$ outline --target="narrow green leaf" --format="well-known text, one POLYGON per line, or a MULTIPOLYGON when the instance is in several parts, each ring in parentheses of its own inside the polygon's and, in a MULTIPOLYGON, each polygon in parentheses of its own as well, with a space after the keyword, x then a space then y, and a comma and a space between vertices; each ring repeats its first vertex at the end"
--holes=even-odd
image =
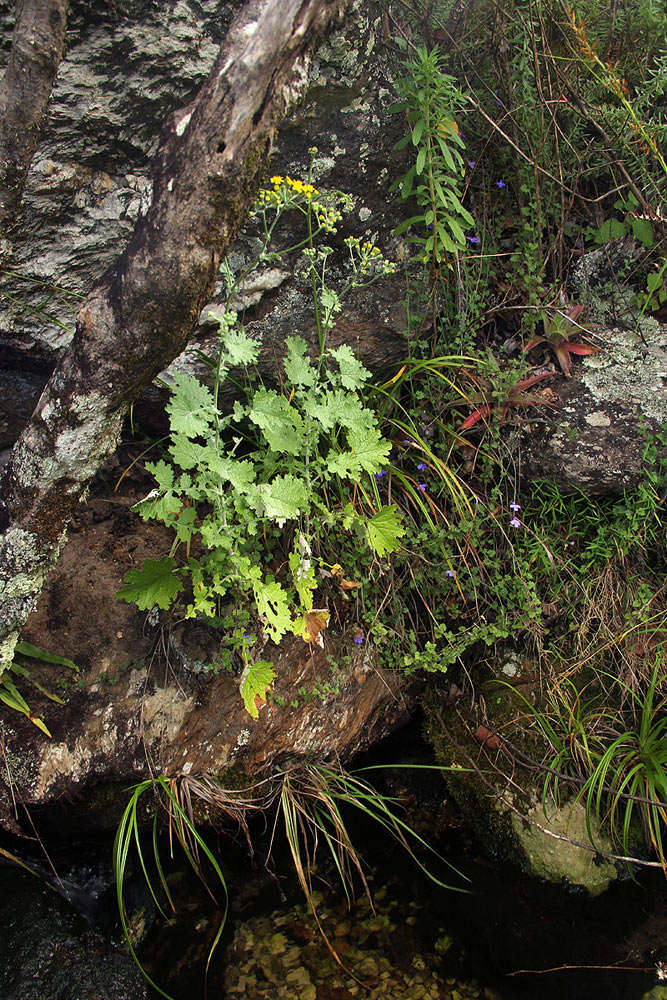
POLYGON ((28 642, 22 640, 17 643, 15 648, 18 653, 24 656, 63 666, 64 666, 77 672, 81 669, 70 659, 49 652, 28 642))

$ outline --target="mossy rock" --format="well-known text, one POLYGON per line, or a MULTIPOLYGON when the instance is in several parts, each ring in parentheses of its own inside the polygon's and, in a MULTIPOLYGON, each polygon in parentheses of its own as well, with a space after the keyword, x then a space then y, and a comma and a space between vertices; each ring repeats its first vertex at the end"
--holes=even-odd
MULTIPOLYGON (((529 770, 513 765, 512 785, 498 772, 490 772, 483 759, 477 771, 470 766, 479 759, 480 747, 458 713, 450 712, 446 717, 447 733, 443 732, 441 701, 433 689, 424 696, 426 719, 425 735, 435 750, 437 759, 449 769, 442 773, 446 787, 485 853, 497 860, 514 865, 532 876, 583 887, 593 896, 605 890, 618 875, 616 865, 599 857, 594 848, 611 853, 613 848, 608 838, 594 830, 595 846, 588 832, 584 805, 567 802, 559 805, 548 797, 543 808, 541 801, 542 790, 529 770)), ((496 724, 498 728, 512 716, 513 698, 507 697, 498 706, 496 724)))

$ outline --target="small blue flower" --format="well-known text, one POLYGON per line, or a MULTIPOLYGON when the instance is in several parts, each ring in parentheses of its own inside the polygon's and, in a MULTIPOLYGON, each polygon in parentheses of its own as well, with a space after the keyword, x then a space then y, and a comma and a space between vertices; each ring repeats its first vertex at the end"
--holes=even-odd
POLYGON ((364 636, 363 631, 362 633, 356 636, 355 636, 353 640, 355 644, 362 644, 364 640, 364 636))
POLYGON ((417 470, 420 471, 425 471, 427 467, 425 463, 421 462, 417 464, 417 470))
POLYGON ((450 570, 452 569, 447 569, 446 572, 446 576, 450 577, 451 578, 456 578, 457 574, 456 571, 450 570))
POLYGON ((520 511, 521 507, 516 501, 512 501, 509 505, 510 509, 515 512, 520 511))
POLYGON ((386 470, 382 470, 373 474, 376 480, 380 480, 386 476, 387 474, 386 470))
POLYGON ((472 244, 478 244, 480 239, 476 236, 467 236, 466 239, 472 244))
POLYGON ((511 527, 517 528, 521 526, 521 522, 517 517, 513 517, 510 521, 509 523, 511 527))
POLYGON ((495 182, 497 187, 501 189, 505 188, 507 186, 505 182, 501 180, 499 180, 495 182))
POLYGON ((476 166, 476 161, 470 160, 468 162, 468 166, 470 169, 474 169, 476 166))
POLYGON ((417 485, 417 489, 423 492, 425 492, 427 488, 426 484, 424 483, 418 483, 417 485))

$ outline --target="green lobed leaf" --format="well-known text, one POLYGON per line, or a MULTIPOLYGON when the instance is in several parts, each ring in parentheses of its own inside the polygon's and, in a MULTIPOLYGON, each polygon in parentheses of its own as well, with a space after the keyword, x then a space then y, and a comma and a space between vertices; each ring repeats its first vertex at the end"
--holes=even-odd
POLYGON ((179 540, 184 542, 189 543, 195 530, 195 522, 197 515, 197 510, 193 505, 187 507, 183 507, 174 523, 176 534, 179 540))
POLYGON ((214 417, 213 397, 209 389, 195 377, 179 373, 174 378, 174 384, 171 397, 166 407, 167 411, 170 415, 170 423, 172 431, 193 438, 206 435, 209 431, 214 417))
POLYGON ((342 389, 327 390, 319 399, 310 394, 304 403, 304 411, 326 431, 332 430, 336 425, 340 425, 350 430, 354 429, 361 431, 373 427, 376 420, 372 411, 363 406, 356 394, 342 389))
POLYGON ((262 659, 254 663, 247 663, 241 676, 240 691, 246 709, 253 719, 258 719, 258 699, 261 706, 266 700, 266 695, 276 675, 271 663, 262 659))
POLYGON ((251 409, 248 414, 250 420, 260 428, 269 445, 274 451, 297 455, 302 452, 304 444, 303 421, 297 410, 288 403, 287 399, 272 390, 266 390, 262 388, 255 392, 251 409))
POLYGON ((383 506, 366 524, 366 531, 369 544, 381 559, 387 554, 399 548, 399 539, 404 536, 405 530, 401 524, 400 515, 395 505, 383 506))
POLYGON ((257 342, 252 339, 241 329, 230 329, 225 333, 223 341, 228 365, 232 366, 252 364, 256 363, 259 355, 259 346, 257 342))
POLYGON ((261 573, 257 567, 253 567, 255 573, 248 573, 248 577, 252 580, 253 590, 258 611, 264 622, 264 626, 268 636, 273 642, 278 643, 291 626, 291 612, 288 594, 277 581, 264 582, 261 578, 261 573))
POLYGON ((340 371, 340 380, 343 387, 349 390, 354 390, 362 388, 371 377, 371 374, 355 356, 348 344, 342 344, 336 349, 330 352, 331 356, 337 361, 340 371))
POLYGON ((382 438, 377 428, 367 428, 363 430, 352 429, 348 435, 349 451, 336 454, 332 449, 327 457, 327 465, 330 472, 343 478, 349 478, 358 479, 362 470, 372 474, 378 471, 386 464, 391 448, 391 442, 382 438))
POLYGON ((305 481, 290 474, 277 477, 268 484, 262 484, 257 487, 257 496, 260 500, 264 515, 269 518, 281 522, 287 519, 295 519, 307 509, 310 496, 310 491, 305 481))
POLYGON ((158 489, 163 493, 171 489, 173 485, 174 478, 173 467, 162 460, 155 463, 148 462, 145 467, 148 472, 154 476, 157 481, 158 489))
POLYGON ((296 386, 314 387, 316 379, 316 372, 307 355, 307 343, 300 337, 288 337, 286 340, 287 354, 284 364, 285 375, 289 383, 296 386))
POLYGON ((162 497, 157 489, 150 492, 146 498, 133 505, 132 510, 137 512, 145 520, 156 519, 161 521, 168 526, 172 526, 182 506, 181 501, 170 490, 162 497))
POLYGON ((155 605, 165 610, 169 608, 177 593, 183 589, 183 585, 179 577, 176 573, 176 561, 170 557, 164 557, 159 560, 149 558, 145 560, 141 568, 130 570, 125 576, 125 583, 115 596, 129 603, 134 603, 142 610, 149 610, 155 605))
POLYGON ((206 465, 208 460, 216 456, 212 448, 195 443, 185 434, 175 434, 170 448, 170 452, 175 463, 185 470, 194 469, 200 469, 206 465))
POLYGON ((215 455, 209 462, 210 471, 224 481, 229 483, 235 492, 245 494, 254 483, 256 474, 254 464, 248 460, 240 460, 224 456, 215 455))

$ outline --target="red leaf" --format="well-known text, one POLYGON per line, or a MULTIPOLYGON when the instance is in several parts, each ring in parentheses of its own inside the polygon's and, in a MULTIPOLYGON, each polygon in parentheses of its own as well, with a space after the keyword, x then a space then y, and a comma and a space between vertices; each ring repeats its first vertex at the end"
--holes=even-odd
POLYGON ((543 342, 545 342, 545 338, 542 336, 535 336, 524 346, 523 350, 526 352, 530 351, 532 348, 543 342))
POLYGON ((557 357, 561 368, 563 372, 567 377, 571 377, 572 361, 568 352, 568 345, 564 344, 554 348, 557 357))
POLYGON ((491 411, 491 407, 487 404, 476 410, 465 419, 460 426, 460 430, 467 430, 480 420, 490 415, 491 411))
POLYGON ((600 350, 600 348, 592 345, 574 344, 569 343, 564 347, 569 353, 584 356, 590 355, 600 350))
POLYGON ((550 377, 555 373, 551 372, 535 375, 517 382, 512 391, 514 392, 523 390, 530 387, 543 379, 550 377))

